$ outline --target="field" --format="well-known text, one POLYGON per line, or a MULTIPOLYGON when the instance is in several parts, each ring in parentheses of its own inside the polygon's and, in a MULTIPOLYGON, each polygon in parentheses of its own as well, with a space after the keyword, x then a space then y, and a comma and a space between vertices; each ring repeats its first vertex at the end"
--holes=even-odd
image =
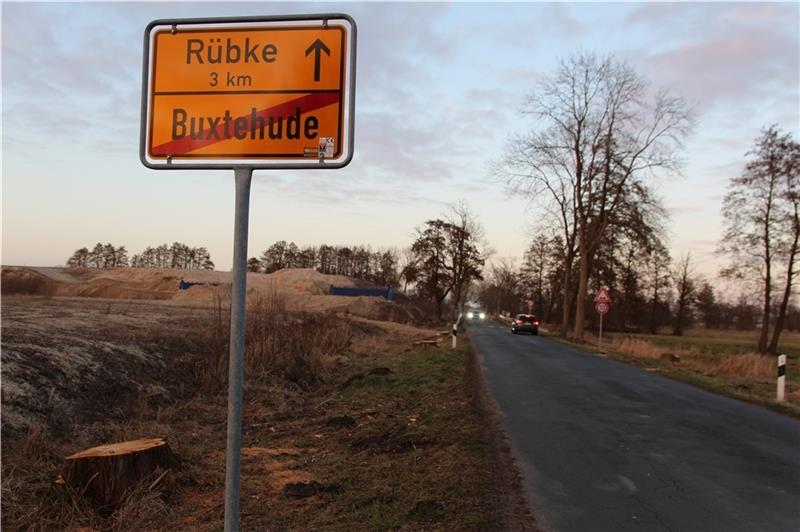
MULTIPOLYGON (((800 332, 783 332, 778 352, 787 355, 786 378, 786 400, 783 404, 776 401, 777 357, 757 355, 753 353, 757 338, 757 331, 726 331, 699 329, 690 329, 682 336, 642 334, 607 333, 603 339, 603 350, 608 356, 726 395, 759 404, 800 417, 800 332)), ((587 336, 588 340, 596 346, 598 340, 596 336, 587 336)))
MULTIPOLYGON (((469 351, 419 346, 416 342, 437 336, 435 330, 409 324, 375 320, 352 312, 303 312, 284 291, 254 292, 249 297, 242 469, 242 529, 357 530, 531 529, 530 518, 524 511, 507 512, 518 503, 519 483, 512 472, 512 485, 501 484, 495 450, 498 438, 480 401, 469 351)), ((226 408, 227 310, 224 298, 196 301, 182 299, 140 300, 53 296, 51 291, 45 296, 4 296, 2 320, 3 362, 2 517, 5 528, 38 530, 221 529, 223 520, 226 408), (58 482, 66 455, 95 445, 146 437, 165 437, 180 463, 163 478, 146 479, 114 508, 97 508, 80 496, 80 489, 58 482)))

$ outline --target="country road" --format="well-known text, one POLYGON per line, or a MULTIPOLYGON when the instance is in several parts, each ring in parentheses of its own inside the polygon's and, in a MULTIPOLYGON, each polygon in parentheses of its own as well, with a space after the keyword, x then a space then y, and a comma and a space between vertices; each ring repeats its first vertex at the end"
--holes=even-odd
POLYGON ((510 441, 522 473, 531 510, 543 531, 794 531, 800 530, 800 421, 653 374, 539 336, 511 335, 509 328, 492 321, 468 323, 468 331, 479 355, 486 381, 502 415, 502 426, 510 441))

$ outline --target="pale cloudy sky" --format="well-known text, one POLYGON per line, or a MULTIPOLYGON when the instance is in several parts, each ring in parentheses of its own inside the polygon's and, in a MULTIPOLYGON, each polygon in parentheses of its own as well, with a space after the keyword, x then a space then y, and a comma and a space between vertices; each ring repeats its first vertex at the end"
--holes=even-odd
POLYGON ((138 160, 142 35, 147 22, 159 18, 341 12, 352 15, 358 26, 355 156, 350 166, 338 171, 256 171, 252 184, 249 255, 253 257, 279 238, 303 244, 370 244, 374 247, 410 245, 414 227, 445 212, 447 204, 463 198, 478 215, 498 256, 520 256, 536 226, 537 213, 491 178, 487 165, 500 156, 508 136, 529 129, 519 107, 540 76, 552 72, 559 58, 579 50, 613 54, 628 61, 653 82, 685 96, 697 106, 699 124, 687 145, 684 176, 662 176, 657 188, 671 216, 668 228, 673 256, 692 252, 699 272, 713 275, 716 267, 712 254, 720 234, 720 205, 728 179, 742 168, 745 154, 762 127, 775 123, 800 139, 800 10, 797 3, 627 4, 331 3, 22 3, 2 2, 2 264, 62 265, 75 249, 102 241, 126 246, 133 255, 149 245, 178 241, 208 248, 219 269, 231 268, 234 194, 232 171, 158 171, 146 169, 138 160))

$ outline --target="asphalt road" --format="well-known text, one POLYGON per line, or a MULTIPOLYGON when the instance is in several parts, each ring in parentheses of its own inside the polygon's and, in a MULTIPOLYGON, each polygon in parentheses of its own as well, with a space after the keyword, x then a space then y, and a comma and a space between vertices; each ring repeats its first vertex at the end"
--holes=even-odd
POLYGON ((502 423, 522 472, 531 510, 542 529, 556 531, 800 531, 800 421, 690 386, 543 338, 529 335, 512 335, 508 327, 488 321, 468 324, 470 336, 479 353, 486 380, 503 416, 502 423))

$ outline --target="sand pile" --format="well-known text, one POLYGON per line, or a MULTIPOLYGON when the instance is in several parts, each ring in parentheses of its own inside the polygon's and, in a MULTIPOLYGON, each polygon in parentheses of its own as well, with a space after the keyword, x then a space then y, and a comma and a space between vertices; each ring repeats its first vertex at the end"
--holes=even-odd
MULTIPOLYGON (((3 267, 3 293, 15 293, 7 288, 17 280, 34 278, 43 280, 38 282, 48 289, 40 295, 116 299, 169 300, 205 304, 230 297, 231 272, 196 270, 121 268, 104 270, 90 269, 3 267), (185 290, 179 290, 180 280, 196 284, 185 290)), ((328 296, 329 286, 379 288, 368 282, 337 275, 324 275, 312 269, 284 269, 271 274, 248 273, 248 300, 260 297, 281 297, 289 310, 316 312, 341 312, 374 319, 404 322, 410 321, 410 316, 402 307, 378 297, 328 296)))

